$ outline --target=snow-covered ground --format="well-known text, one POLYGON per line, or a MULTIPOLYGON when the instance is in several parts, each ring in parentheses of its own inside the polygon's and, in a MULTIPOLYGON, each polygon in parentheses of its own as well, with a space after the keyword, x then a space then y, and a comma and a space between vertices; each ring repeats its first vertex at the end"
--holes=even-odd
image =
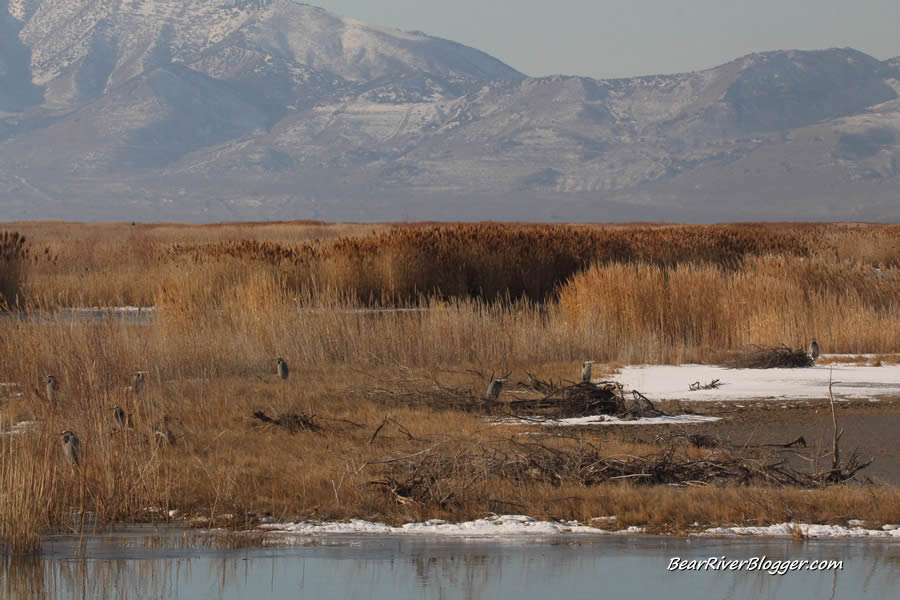
POLYGON ((654 417, 647 417, 630 420, 623 419, 614 416, 594 415, 595 416, 577 417, 555 420, 511 419, 496 420, 495 424, 562 426, 598 425, 679 425, 718 421, 719 417, 699 415, 681 415, 654 417))
MULTIPOLYGON (((289 543, 304 537, 330 535, 401 535, 446 536, 460 538, 475 538, 520 539, 524 536, 551 536, 563 534, 618 535, 645 534, 644 528, 633 526, 613 532, 572 522, 539 521, 524 515, 497 515, 480 519, 458 523, 436 520, 407 524, 397 527, 364 520, 352 520, 348 522, 323 522, 276 523, 259 526, 264 530, 279 535, 278 543, 289 543)), ((900 539, 900 525, 885 525, 878 529, 867 529, 852 521, 849 526, 785 523, 759 527, 722 527, 706 529, 699 535, 706 536, 736 536, 791 537, 797 532, 808 538, 881 538, 900 539)), ((602 517, 593 520, 603 522, 614 522, 616 517, 602 517)))
POLYGON ((725 401, 768 399, 783 400, 828 398, 828 384, 831 377, 835 397, 842 399, 874 399, 893 396, 900 397, 900 365, 894 364, 876 367, 851 364, 838 364, 792 369, 731 369, 715 366, 686 364, 677 366, 657 365, 623 367, 614 379, 622 384, 626 391, 637 390, 654 400, 674 400, 725 401), (690 391, 689 386, 697 381, 703 386, 714 380, 719 380, 721 384, 717 389, 690 391))
POLYGON ((711 528, 704 531, 702 535, 719 536, 741 536, 792 537, 797 531, 801 535, 808 538, 891 538, 900 539, 900 525, 885 525, 880 529, 868 529, 858 526, 823 525, 787 523, 755 527, 725 527, 711 528))
POLYGON ((69 310, 73 312, 83 312, 94 313, 99 312, 122 313, 131 313, 152 312, 156 310, 156 306, 97 306, 95 307, 73 307, 65 310, 69 310))
MULTIPOLYGON (((261 529, 286 535, 286 541, 292 536, 309 536, 337 534, 414 535, 463 537, 471 538, 519 536, 525 535, 538 536, 578 533, 603 534, 611 533, 604 530, 564 521, 539 521, 525 515, 496 515, 481 519, 457 523, 440 520, 410 523, 395 527, 380 523, 355 519, 348 522, 320 522, 278 523, 260 525, 261 529)), ((642 533, 644 529, 637 527, 630 527, 613 533, 622 534, 642 533)))

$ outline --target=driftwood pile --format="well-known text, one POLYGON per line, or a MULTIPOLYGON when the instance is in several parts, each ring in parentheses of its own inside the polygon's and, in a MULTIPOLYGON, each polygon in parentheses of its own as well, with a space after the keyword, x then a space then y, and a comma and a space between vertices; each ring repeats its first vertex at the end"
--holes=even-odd
POLYGON ((467 489, 480 482, 499 479, 522 485, 536 484, 593 486, 616 481, 627 481, 641 485, 705 486, 710 485, 761 485, 818 488, 848 480, 871 462, 860 462, 855 454, 840 468, 804 473, 788 465, 784 459, 771 451, 744 448, 707 450, 700 458, 691 458, 678 451, 675 445, 669 445, 648 456, 607 456, 590 444, 580 442, 577 449, 562 449, 535 441, 524 443, 511 439, 504 442, 441 450, 435 446, 408 456, 369 463, 381 467, 378 479, 370 481, 370 485, 383 486, 398 502, 435 505, 448 509, 464 504, 467 489))
POLYGON ((517 398, 506 403, 506 411, 516 416, 551 418, 555 419, 599 415, 618 415, 627 412, 620 384, 609 382, 594 383, 586 382, 557 386, 551 382, 544 382, 529 374, 529 382, 520 382, 519 386, 541 394, 541 396, 532 398, 517 398))
POLYGON ((370 388, 367 392, 370 399, 395 406, 425 407, 437 410, 453 410, 500 418, 507 418, 538 422, 580 417, 607 415, 627 419, 663 416, 668 414, 654 405, 651 401, 638 392, 632 392, 630 396, 625 395, 620 384, 616 382, 596 382, 558 383, 542 380, 529 373, 527 381, 520 381, 504 387, 502 396, 498 399, 492 399, 467 387, 460 387, 443 384, 433 377, 429 380, 420 379, 401 382, 390 389, 382 388, 370 388))
POLYGON ((810 367, 815 363, 805 349, 794 349, 782 344, 775 346, 753 345, 736 355, 724 361, 724 366, 731 368, 767 369, 771 368, 795 368, 810 367))
POLYGON ((548 421, 568 418, 604 415, 617 417, 624 420, 632 420, 647 417, 671 416, 638 391, 632 391, 629 397, 618 382, 583 382, 565 385, 557 385, 550 381, 543 381, 529 373, 527 382, 519 382, 520 386, 542 394, 540 398, 517 399, 505 403, 510 415, 523 420, 536 421, 548 421))
MULTIPOLYGON (((736 446, 715 436, 699 433, 678 432, 657 436, 657 452, 642 456, 605 454, 582 437, 565 438, 557 433, 544 441, 530 437, 524 443, 521 437, 482 442, 456 440, 451 436, 438 443, 402 456, 373 461, 366 465, 377 469, 377 476, 368 484, 382 487, 398 503, 437 506, 447 509, 464 507, 473 490, 504 481, 523 487, 536 484, 590 486, 623 481, 638 485, 704 486, 711 485, 749 485, 787 486, 811 489, 847 482, 873 462, 861 460, 855 452, 841 462, 838 443, 840 434, 835 420, 835 433, 830 468, 819 469, 820 459, 827 459, 828 454, 815 457, 806 471, 790 465, 783 454, 808 446, 803 436, 784 444, 736 446)), ((437 408, 450 406, 493 416, 506 415, 521 420, 541 420, 593 415, 615 415, 621 418, 667 415, 636 390, 628 399, 619 385, 613 382, 562 384, 542 380, 529 373, 527 381, 517 383, 507 393, 511 400, 489 400, 462 389, 445 386, 434 380, 426 392, 390 392, 390 400, 418 401, 437 408)), ((514 503, 496 499, 504 510, 514 503)), ((372 437, 388 422, 387 417, 372 437)))

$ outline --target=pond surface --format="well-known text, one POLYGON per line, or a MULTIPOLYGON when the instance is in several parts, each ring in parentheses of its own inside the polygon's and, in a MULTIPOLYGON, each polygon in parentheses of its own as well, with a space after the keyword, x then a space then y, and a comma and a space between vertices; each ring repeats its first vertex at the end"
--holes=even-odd
POLYGON ((237 549, 212 548, 201 536, 170 529, 134 528, 108 535, 88 537, 82 540, 61 537, 48 540, 43 557, 0 561, 0 597, 7 599, 58 598, 122 599, 221 599, 370 598, 398 600, 417 598, 467 598, 564 599, 577 598, 848 598, 896 598, 900 588, 900 543, 847 540, 798 542, 784 539, 716 539, 603 536, 558 536, 540 539, 522 538, 466 540, 397 536, 336 536, 293 539, 295 545, 237 549), (728 559, 835 559, 843 561, 843 569, 817 572, 799 571, 776 576, 763 572, 668 572, 671 558, 700 559, 724 556, 728 559))

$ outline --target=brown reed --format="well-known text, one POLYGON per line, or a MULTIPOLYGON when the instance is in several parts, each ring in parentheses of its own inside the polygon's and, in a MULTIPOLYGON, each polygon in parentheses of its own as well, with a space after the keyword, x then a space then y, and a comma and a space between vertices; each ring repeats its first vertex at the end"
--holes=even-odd
POLYGON ((25 265, 28 259, 28 250, 25 237, 14 231, 0 231, 0 309, 11 305, 15 306, 19 304, 20 299, 24 300, 23 293, 26 272, 25 265))

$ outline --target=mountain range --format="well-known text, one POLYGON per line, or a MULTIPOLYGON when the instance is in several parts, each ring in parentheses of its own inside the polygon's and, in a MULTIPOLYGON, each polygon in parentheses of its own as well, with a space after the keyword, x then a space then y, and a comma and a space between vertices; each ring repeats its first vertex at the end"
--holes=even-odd
POLYGON ((573 76, 530 77, 476 49, 428 35, 372 25, 288 0, 181 0, 0 0, 0 220, 59 218, 84 220, 199 221, 301 219, 345 220, 696 221, 781 220, 856 220, 900 222, 900 58, 882 61, 850 48, 751 54, 707 71, 607 80, 573 76))

